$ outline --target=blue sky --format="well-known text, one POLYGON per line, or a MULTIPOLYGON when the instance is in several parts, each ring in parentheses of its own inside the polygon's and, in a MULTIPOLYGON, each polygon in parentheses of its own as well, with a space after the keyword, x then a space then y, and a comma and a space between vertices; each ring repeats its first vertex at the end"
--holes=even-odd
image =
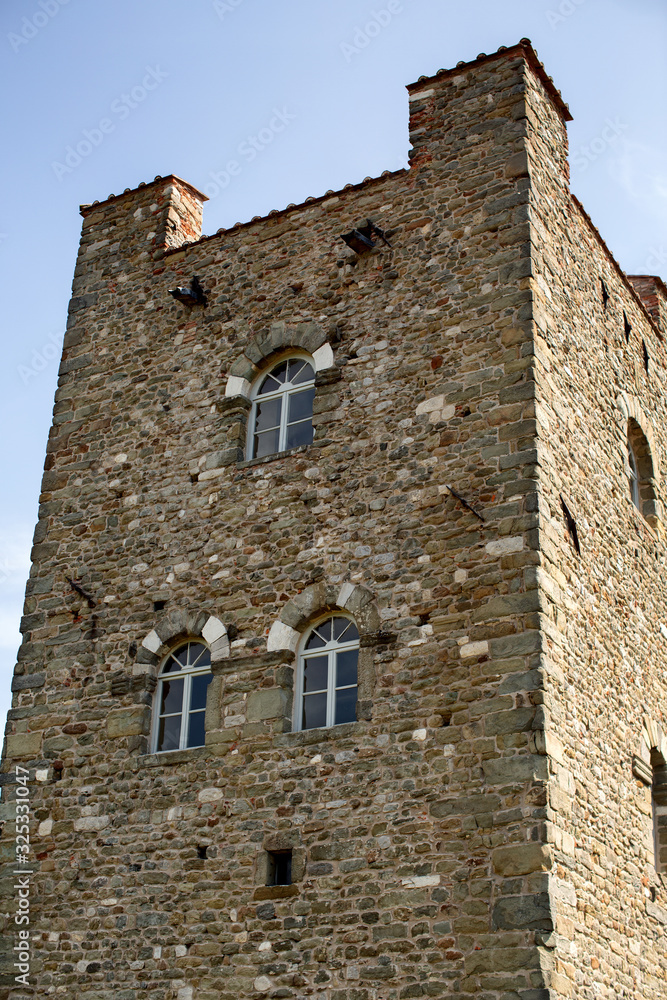
POLYGON ((573 187, 624 270, 630 273, 657 273, 667 280, 667 141, 664 110, 667 96, 667 6, 663 0, 474 0, 465 4, 444 0, 125 0, 5 0, 0 11, 0 86, 5 153, 1 161, 0 259, 5 290, 0 399, 5 429, 0 445, 4 488, 0 494, 0 716, 4 717, 19 638, 18 628, 59 357, 81 224, 77 206, 173 172, 211 194, 204 213, 204 233, 406 164, 408 144, 406 83, 529 36, 575 117, 569 126, 573 187), (226 177, 230 159, 241 169, 226 177))

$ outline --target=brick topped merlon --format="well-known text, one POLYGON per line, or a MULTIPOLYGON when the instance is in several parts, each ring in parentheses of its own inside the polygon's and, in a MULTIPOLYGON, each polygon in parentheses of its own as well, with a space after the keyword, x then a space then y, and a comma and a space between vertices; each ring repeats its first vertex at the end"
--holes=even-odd
POLYGON ((659 276, 651 275, 628 275, 628 279, 640 297, 645 307, 663 334, 667 332, 667 288, 659 276))
POLYGON ((204 195, 191 185, 174 175, 157 177, 153 182, 127 190, 122 194, 80 209, 83 219, 81 251, 87 261, 107 257, 110 247, 123 246, 125 255, 130 246, 142 246, 151 253, 161 255, 167 248, 177 248, 188 242, 197 241, 201 236, 204 195))
POLYGON ((165 251, 165 256, 177 252, 195 247, 226 234, 244 229, 254 225, 282 218, 290 213, 299 211, 324 202, 331 198, 338 198, 347 194, 355 192, 395 177, 409 173, 409 168, 402 168, 395 171, 385 170, 379 177, 367 177, 362 181, 355 184, 350 183, 337 191, 331 189, 319 196, 309 196, 303 202, 290 204, 283 209, 273 209, 264 216, 256 216, 245 222, 238 222, 228 228, 221 227, 214 233, 165 251))
POLYGON ((80 214, 85 218, 93 212, 106 205, 134 194, 141 190, 150 188, 160 184, 173 183, 188 190, 192 195, 202 203, 210 199, 191 184, 176 175, 171 174, 163 177, 157 174, 152 182, 141 182, 134 188, 127 188, 119 195, 109 195, 106 199, 88 204, 81 204, 79 208, 80 214))
MULTIPOLYGON (((572 203, 578 210, 594 236, 602 248, 609 261, 648 320, 660 341, 664 340, 663 334, 656 318, 652 315, 643 299, 636 288, 631 277, 624 272, 612 254, 600 233, 581 203, 575 195, 571 194, 572 203)), ((659 283, 665 295, 667 295, 667 289, 659 277, 651 278, 659 283)), ((648 276, 634 276, 638 277, 650 277, 648 276)))
POLYGON ((441 69, 431 76, 422 76, 414 83, 407 86, 408 91, 412 98, 422 89, 430 83, 456 76, 462 72, 486 63, 500 59, 513 58, 519 55, 523 55, 528 63, 539 78, 564 122, 571 121, 572 117, 568 106, 564 101, 552 78, 548 75, 529 39, 525 38, 518 43, 510 47, 501 46, 495 53, 488 54, 482 53, 474 60, 458 63, 456 67, 449 69, 441 69))

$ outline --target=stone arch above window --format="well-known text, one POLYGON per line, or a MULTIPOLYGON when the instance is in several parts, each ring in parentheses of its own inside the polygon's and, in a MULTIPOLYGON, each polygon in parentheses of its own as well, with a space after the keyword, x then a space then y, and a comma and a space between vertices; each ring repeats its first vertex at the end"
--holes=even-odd
POLYGON ((662 508, 657 496, 657 484, 659 465, 659 459, 655 437, 651 425, 635 397, 622 393, 619 399, 619 406, 623 417, 622 426, 625 436, 625 446, 624 463, 629 486, 629 494, 632 501, 650 525, 656 530, 660 530, 662 525, 662 508))
POLYGON ((147 664, 155 668, 155 672, 169 652, 179 640, 202 638, 210 650, 212 670, 215 674, 215 664, 229 657, 229 643, 226 628, 220 620, 206 612, 191 612, 183 610, 174 610, 165 616, 156 627, 145 636, 141 643, 136 662, 147 664))
POLYGON ((288 651, 293 655, 299 646, 301 640, 312 624, 330 613, 341 612, 353 621, 359 633, 358 684, 357 719, 371 719, 373 693, 375 685, 374 647, 388 640, 388 636, 381 632, 381 619, 372 593, 365 587, 346 582, 341 585, 330 585, 323 581, 307 587, 297 596, 286 603, 278 620, 271 627, 267 641, 267 652, 288 651))
POLYGON ((621 422, 623 431, 627 431, 627 426, 630 420, 635 422, 645 437, 651 456, 654 477, 659 480, 661 463, 659 450, 651 423, 642 408, 637 397, 621 391, 618 398, 618 405, 622 418, 621 422))
POLYGON ((333 351, 324 330, 315 322, 307 322, 291 324, 282 321, 272 324, 269 330, 255 335, 246 343, 243 355, 231 366, 225 390, 225 397, 241 397, 250 398, 251 387, 262 371, 267 368, 267 361, 289 351, 303 351, 310 355, 313 359, 316 376, 335 368, 333 351))
POLYGON ((182 641, 202 639, 210 653, 210 665, 213 676, 206 694, 205 726, 206 742, 220 726, 221 706, 223 687, 221 671, 231 652, 226 628, 221 620, 207 612, 176 609, 167 614, 143 639, 137 654, 137 664, 144 664, 152 679, 151 684, 155 686, 160 668, 170 651, 182 641))
POLYGON ((329 611, 339 610, 348 612, 354 619, 359 630, 362 645, 372 645, 372 639, 380 630, 381 621, 372 592, 363 586, 346 581, 341 585, 329 585, 323 582, 308 586, 298 595, 286 603, 277 622, 271 627, 267 642, 267 651, 286 650, 295 651, 301 635, 313 620, 329 611))

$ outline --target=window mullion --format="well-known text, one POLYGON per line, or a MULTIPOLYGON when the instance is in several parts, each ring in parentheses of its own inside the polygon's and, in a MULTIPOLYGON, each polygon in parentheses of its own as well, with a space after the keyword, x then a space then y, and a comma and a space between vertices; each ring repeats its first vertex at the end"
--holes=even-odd
POLYGON ((191 675, 187 674, 184 677, 183 698, 181 720, 181 730, 179 742, 179 749, 185 749, 187 741, 187 712, 190 701, 190 691, 191 675))
POLYGON ((280 427, 278 447, 280 452, 286 449, 287 433, 287 402, 288 394, 286 390, 283 390, 281 397, 281 404, 280 427))
POLYGON ((329 651, 328 656, 327 700, 327 726, 332 727, 335 721, 335 648, 329 651))

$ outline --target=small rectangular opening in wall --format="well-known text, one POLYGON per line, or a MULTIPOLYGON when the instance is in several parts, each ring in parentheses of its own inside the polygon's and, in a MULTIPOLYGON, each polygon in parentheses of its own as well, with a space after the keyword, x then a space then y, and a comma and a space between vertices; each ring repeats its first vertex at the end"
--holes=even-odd
POLYGON ((569 536, 574 547, 579 556, 581 552, 576 522, 561 494, 560 499, 561 507, 563 512, 569 536))
POLYGON ((643 361, 645 370, 648 375, 649 373, 649 356, 645 341, 643 339, 642 341, 643 361))
POLYGON ((288 885, 292 884, 292 850, 286 850, 284 851, 268 852, 267 885, 271 886, 288 885))
POLYGON ((606 310, 608 299, 609 301, 609 295, 607 287, 603 279, 601 279, 601 290, 602 294, 603 306, 606 310))
POLYGON ((153 611, 160 611, 164 609, 166 605, 166 600, 157 600, 153 602, 153 611))
POLYGON ((624 326, 625 339, 627 344, 629 341, 630 335, 632 331, 632 327, 624 310, 623 314, 624 326))

